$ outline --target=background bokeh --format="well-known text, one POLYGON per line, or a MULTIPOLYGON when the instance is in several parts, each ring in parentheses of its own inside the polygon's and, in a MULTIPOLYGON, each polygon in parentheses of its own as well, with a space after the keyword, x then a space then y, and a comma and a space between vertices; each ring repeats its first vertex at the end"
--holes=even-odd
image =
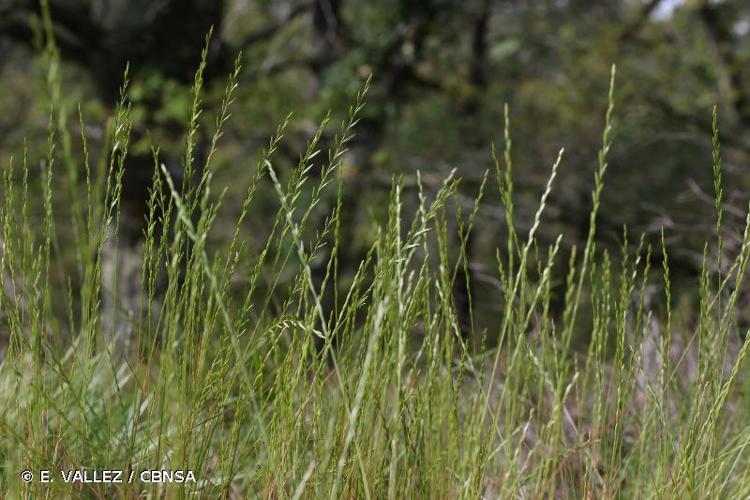
MULTIPOLYGON (((375 235, 394 177, 403 177, 406 211, 416 209, 416 171, 430 191, 453 169, 461 179, 461 198, 469 211, 486 170, 495 170, 489 147, 495 142, 502 151, 505 103, 510 115, 519 228, 528 228, 556 152, 564 145, 566 152, 541 232, 542 243, 564 234, 561 264, 587 234, 591 190, 604 121, 611 64, 617 65, 614 141, 598 228, 599 245, 617 250, 626 224, 634 245, 642 233, 646 242, 658 247, 661 227, 665 228, 675 282, 697 278, 704 246, 715 226, 711 164, 711 110, 717 105, 724 169, 727 252, 733 251, 733 236, 743 221, 750 185, 750 3, 740 0, 251 0, 48 0, 56 39, 63 62, 60 75, 72 137, 79 138, 79 108, 93 156, 104 150, 106 120, 111 113, 128 63, 134 123, 133 140, 123 194, 126 219, 124 245, 137 246, 152 167, 150 146, 157 144, 169 169, 179 172, 191 102, 190 89, 208 30, 214 26, 207 57, 201 155, 205 148, 234 58, 241 52, 242 69, 236 103, 215 161, 217 190, 228 189, 223 212, 237 212, 260 149, 287 114, 293 112, 286 139, 276 156, 282 174, 290 169, 327 111, 338 125, 367 75, 374 75, 364 114, 345 162, 343 269, 351 274, 375 235)), ((47 150, 49 68, 42 54, 40 6, 35 0, 0 1, 0 156, 3 166, 26 151, 30 165, 39 165, 47 150)), ((506 236, 505 220, 495 185, 490 181, 468 249, 473 290, 478 310, 480 321, 501 305, 495 270, 496 249, 506 236)), ((264 241, 277 200, 269 187, 247 220, 247 238, 264 241)), ((65 191, 58 190, 58 218, 65 221, 65 191)), ((323 147, 335 141, 335 125, 324 134, 323 147)), ((315 215, 322 221, 331 207, 322 205, 315 215)), ((216 238, 233 229, 218 222, 216 238)), ((69 146, 75 156, 80 150, 80 139, 69 146)), ((565 270, 562 264, 556 283, 561 284, 565 270)))

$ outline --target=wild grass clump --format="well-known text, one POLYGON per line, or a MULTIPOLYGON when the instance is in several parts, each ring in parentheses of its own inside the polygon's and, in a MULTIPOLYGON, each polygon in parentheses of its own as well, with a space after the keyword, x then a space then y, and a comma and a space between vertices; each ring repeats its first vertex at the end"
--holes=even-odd
MULTIPOLYGON (((320 151, 319 142, 330 120, 324 120, 291 173, 279 171, 274 156, 289 122, 282 123, 247 175, 247 192, 230 239, 216 246, 207 244, 223 198, 212 191, 213 158, 231 109, 240 63, 229 78, 204 165, 195 156, 205 54, 195 80, 181 183, 162 165, 157 148, 143 242, 138 300, 121 311, 116 286, 103 287, 109 249, 117 249, 122 183, 131 131, 126 82, 109 129, 106 156, 92 169, 81 115, 81 161, 73 153, 59 92, 50 111, 49 150, 42 168, 44 197, 38 201, 28 196, 29 162, 11 160, 3 171, 1 321, 9 336, 0 368, 0 492, 3 497, 140 496, 382 498, 575 497, 742 498, 750 495, 748 399, 745 362, 750 336, 739 342, 737 314, 750 255, 750 216, 735 260, 712 264, 708 246, 699 287, 699 320, 689 328, 675 328, 667 245, 653 249, 642 243, 633 256, 626 241, 618 258, 596 247, 596 224, 613 130, 614 70, 592 197, 589 231, 583 248, 559 263, 560 236, 548 249, 541 248, 537 235, 556 176, 566 161, 560 150, 528 233, 519 231, 514 208, 511 143, 506 109, 504 154, 495 154, 498 195, 506 213, 507 239, 498 252, 497 275, 504 291, 494 330, 476 333, 478 342, 464 336, 452 296, 454 282, 468 266, 464 251, 450 258, 449 219, 456 216, 462 243, 473 229, 480 201, 491 198, 490 182, 483 183, 472 211, 451 213, 459 179, 451 174, 433 194, 419 180, 417 212, 405 214, 401 181, 394 179, 386 219, 345 293, 339 293, 342 193, 346 188, 341 166, 352 142, 369 83, 365 82, 329 151, 320 151), (259 251, 246 246, 246 220, 260 189, 273 189, 279 198, 271 229, 259 251), (195 483, 127 483, 128 470, 192 470, 195 483), (59 470, 125 470, 124 483, 65 483, 59 470), (55 190, 70 189, 75 203, 65 227, 56 217, 55 190), (562 313, 551 309, 554 269, 567 265, 562 313), (75 270, 60 265, 59 234, 72 233, 75 270), (322 227, 310 228, 324 195, 335 198, 322 227), (573 332, 588 331, 588 341, 582 353, 572 347, 573 332), (30 206, 39 203, 44 222, 36 229, 29 218, 30 206), (315 279, 311 266, 326 251, 324 279, 315 279), (54 482, 40 483, 39 469, 51 469, 54 482), (35 473, 32 483, 21 482, 23 469, 35 473), (324 306, 324 295, 334 290, 333 308, 324 306), (661 254, 662 269, 651 268, 654 253, 661 254), (591 318, 578 314, 583 303, 590 303, 591 318), (691 356, 698 360, 692 372, 684 367, 691 356)), ((714 138, 714 170, 717 195, 717 234, 721 234, 721 161, 717 132, 714 138)), ((51 71, 49 85, 53 91, 59 84, 51 71)))

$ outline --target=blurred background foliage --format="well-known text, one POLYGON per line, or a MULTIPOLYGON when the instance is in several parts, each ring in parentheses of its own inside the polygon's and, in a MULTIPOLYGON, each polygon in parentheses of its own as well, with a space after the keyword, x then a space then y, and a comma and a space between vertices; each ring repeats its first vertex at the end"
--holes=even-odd
MULTIPOLYGON (((454 167, 461 180, 461 198, 469 211, 486 169, 494 170, 489 146, 494 142, 502 150, 503 106, 509 104, 519 223, 522 233, 527 229, 559 147, 567 148, 556 190, 552 193, 541 239, 551 243, 560 232, 564 235, 561 263, 586 234, 597 151, 600 147, 611 63, 617 63, 615 133, 598 232, 602 247, 620 245, 623 225, 658 248, 660 227, 666 229, 675 279, 696 279, 704 246, 714 227, 711 172, 711 108, 718 105, 725 170, 728 233, 742 221, 750 186, 750 3, 738 0, 185 0, 48 0, 56 39, 63 63, 60 75, 75 155, 78 150, 78 106, 93 154, 104 149, 106 121, 116 101, 126 63, 130 63, 129 97, 133 104, 134 136, 124 191, 126 212, 132 220, 132 245, 137 244, 146 188, 152 172, 151 143, 159 145, 163 162, 179 172, 191 102, 190 88, 208 28, 215 27, 208 53, 202 130, 203 154, 235 55, 242 49, 242 70, 237 100, 215 163, 217 186, 229 189, 223 210, 237 213, 259 151, 288 112, 294 112, 286 140, 276 157, 282 172, 296 161, 323 116, 331 109, 334 125, 344 118, 354 95, 370 73, 374 78, 366 109, 344 166, 344 275, 352 273, 378 228, 394 175, 402 175, 409 197, 406 208, 416 208, 416 171, 433 191, 454 167)), ((1 0, 0 13, 0 158, 20 157, 26 141, 30 165, 38 165, 46 153, 49 106, 47 65, 42 55, 41 10, 36 0, 1 0)), ((495 249, 505 238, 505 221, 494 184, 489 185, 468 250, 473 290, 456 290, 457 295, 472 293, 480 311, 490 312, 502 304, 495 280, 495 249)), ((278 202, 269 188, 247 222, 250 243, 265 241, 278 202)), ((323 137, 323 146, 331 145, 338 127, 334 126, 323 137)), ((321 222, 332 207, 323 205, 315 212, 321 222)), ((217 224, 217 239, 232 227, 217 224)))

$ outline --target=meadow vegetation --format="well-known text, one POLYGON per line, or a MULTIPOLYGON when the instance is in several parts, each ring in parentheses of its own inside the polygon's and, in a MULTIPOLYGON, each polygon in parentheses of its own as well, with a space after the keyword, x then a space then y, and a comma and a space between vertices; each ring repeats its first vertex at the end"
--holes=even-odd
POLYGON ((416 210, 407 212, 402 179, 394 175, 385 219, 342 294, 338 257, 341 249, 342 197, 347 187, 342 165, 367 99, 368 79, 353 100, 347 118, 339 125, 324 119, 291 173, 279 170, 273 157, 285 139, 286 120, 269 139, 255 167, 238 166, 236 178, 247 192, 239 214, 223 208, 223 192, 213 190, 213 158, 232 110, 240 59, 227 80, 225 96, 214 121, 208 156, 199 164, 194 153, 201 103, 203 63, 196 74, 183 157, 184 177, 178 182, 163 165, 155 144, 136 306, 108 311, 103 302, 120 303, 102 288, 106 252, 117 249, 122 183, 132 129, 126 71, 120 100, 106 129, 107 147, 95 158, 86 143, 86 117, 63 115, 54 47, 48 49, 50 106, 48 152, 41 168, 41 197, 30 196, 29 179, 36 176, 25 152, 4 163, 0 217, 2 245, 0 309, 7 340, 0 368, 0 495, 7 497, 125 496, 313 498, 460 498, 501 497, 743 498, 750 495, 747 352, 750 340, 738 318, 750 254, 750 215, 733 257, 727 259, 722 238, 722 170, 717 121, 714 115, 713 158, 717 241, 706 243, 701 276, 695 284, 697 321, 683 321, 674 310, 667 238, 656 248, 624 230, 619 254, 597 246, 596 217, 604 196, 610 146, 616 137, 617 96, 613 66, 608 108, 602 111, 602 133, 586 239, 564 262, 559 253, 563 234, 550 246, 538 242, 548 200, 566 160, 563 149, 556 158, 528 232, 516 228, 511 125, 506 106, 505 140, 490 150, 497 169, 486 173, 470 210, 455 202, 460 176, 448 175, 436 192, 428 192, 417 175, 416 210), (493 326, 466 332, 454 305, 454 280, 468 278, 466 254, 449 243, 470 238, 480 201, 502 205, 509 231, 498 247, 495 275, 503 294, 493 326), (115 484, 21 481, 22 469, 191 470, 196 482, 115 484), (261 190, 273 190, 277 197, 272 227, 260 246, 248 244, 246 220, 261 190), (228 238, 211 233, 218 219, 234 221, 228 238), (60 192, 73 193, 65 218, 58 215, 60 192), (339 127, 331 147, 320 147, 323 130, 339 127), (313 278, 313 263, 325 258, 323 280, 313 278), (79 137, 69 134, 68 121, 80 121, 79 137), (44 214, 40 226, 29 219, 30 211, 44 214), (559 268, 565 268, 565 283, 554 283, 559 268), (60 261, 73 255, 73 267, 60 261))

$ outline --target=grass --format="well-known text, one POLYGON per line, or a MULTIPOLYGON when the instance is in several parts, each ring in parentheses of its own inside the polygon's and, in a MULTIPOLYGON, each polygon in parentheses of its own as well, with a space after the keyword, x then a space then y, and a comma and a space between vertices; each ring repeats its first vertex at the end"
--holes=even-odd
MULTIPOLYGON (((495 152, 497 193, 486 176, 471 212, 452 209, 459 179, 450 175, 432 195, 419 183, 417 211, 405 214, 401 182, 394 180, 386 219, 345 293, 340 293, 342 167, 370 82, 360 91, 329 152, 318 149, 328 118, 311 139, 295 170, 282 176, 273 159, 288 122, 281 124, 247 177, 247 193, 229 240, 209 245, 223 196, 212 193, 212 158, 230 114, 240 63, 229 77, 205 164, 198 166, 195 151, 205 55, 196 76, 184 158, 185 181, 180 185, 161 164, 156 148, 137 300, 119 310, 118 283, 107 282, 107 254, 119 247, 120 199, 131 131, 126 83, 108 130, 107 151, 92 169, 84 133, 78 160, 60 96, 54 44, 49 44, 50 131, 40 201, 30 197, 27 155, 4 168, 0 307, 9 338, 0 369, 0 495, 6 498, 86 496, 360 498, 595 497, 674 498, 747 497, 750 493, 747 355, 750 337, 740 343, 737 317, 750 254, 750 230, 747 226, 736 257, 716 262, 706 245, 696 324, 684 325, 673 314, 668 247, 653 249, 642 243, 633 255, 626 240, 618 257, 596 247, 596 223, 613 132, 614 67, 592 200, 589 232, 583 247, 569 258, 562 313, 552 312, 553 273, 560 265, 561 235, 549 249, 541 248, 536 236, 559 168, 564 168, 563 150, 554 164, 530 230, 522 235, 515 220, 511 142, 507 112, 503 155, 495 152), (451 259, 449 219, 458 220, 459 241, 467 242, 480 203, 495 195, 505 208, 508 237, 497 257, 497 275, 504 291, 494 329, 474 334, 479 341, 464 338, 452 297, 453 282, 468 265, 463 251, 451 259), (279 198, 272 229, 259 249, 248 246, 245 222, 258 192, 271 186, 279 198), (125 470, 121 484, 65 482, 59 470, 125 470), (127 482, 129 470, 192 470, 195 482, 127 482), (70 218, 60 222, 55 201, 59 189, 74 194, 70 218), (322 227, 311 227, 326 195, 335 197, 322 227), (74 271, 62 263, 61 233, 71 241, 74 271), (324 280, 313 278, 312 263, 326 251, 324 280), (34 228, 28 213, 38 203, 44 217, 40 228, 34 228), (582 352, 571 345, 576 331, 585 331, 588 339, 582 352), (49 469, 54 482, 41 483, 39 469, 49 469), (334 293, 333 309, 324 308, 324 294, 334 293), (653 254, 661 254, 662 269, 650 267, 653 254), (23 483, 22 470, 32 470, 34 481, 23 483), (586 303, 591 316, 578 314, 586 303)), ((713 155, 718 234, 722 234, 721 154, 716 130, 713 155)))

